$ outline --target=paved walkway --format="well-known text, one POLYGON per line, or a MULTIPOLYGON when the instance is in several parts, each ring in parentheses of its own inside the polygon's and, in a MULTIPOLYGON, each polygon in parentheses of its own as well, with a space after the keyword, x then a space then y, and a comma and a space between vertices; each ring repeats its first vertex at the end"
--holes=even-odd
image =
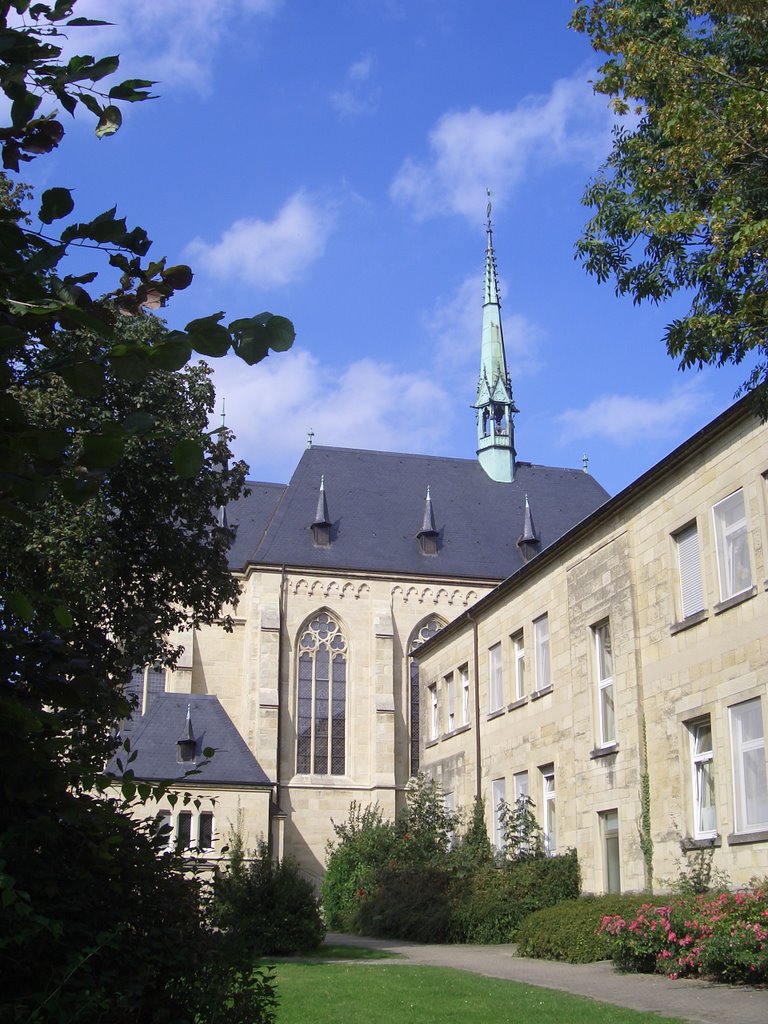
MULTIPOLYGON (((768 1024, 768 987, 729 986, 688 979, 671 980, 659 975, 637 975, 616 973, 611 962, 577 965, 517 957, 515 945, 476 946, 472 945, 426 945, 329 933, 326 938, 327 944, 358 946, 386 949, 402 955, 408 963, 455 968, 484 975, 562 991, 640 1011, 654 1012, 697 1024, 768 1024)), ((378 960, 365 962, 385 964, 392 961, 378 960)))

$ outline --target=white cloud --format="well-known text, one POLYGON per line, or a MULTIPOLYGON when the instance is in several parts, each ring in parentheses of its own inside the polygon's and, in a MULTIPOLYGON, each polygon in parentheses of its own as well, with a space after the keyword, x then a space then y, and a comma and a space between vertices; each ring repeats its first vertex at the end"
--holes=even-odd
POLYGON ((587 160, 592 163, 606 155, 609 149, 612 118, 604 98, 594 96, 586 73, 556 81, 548 95, 526 97, 514 109, 489 112, 476 108, 444 114, 429 135, 429 156, 421 159, 406 158, 390 186, 390 194, 395 201, 411 207, 415 215, 421 218, 449 211, 475 220, 487 186, 492 187, 495 204, 503 205, 513 190, 534 168, 587 160))
POLYGON ((372 55, 368 54, 356 61, 348 68, 343 86, 339 89, 332 92, 329 97, 331 105, 338 114, 347 117, 357 116, 372 112, 376 109, 381 90, 368 84, 375 68, 375 60, 372 55))
POLYGON ((450 417, 442 413, 456 404, 430 373, 401 372, 390 365, 370 359, 356 361, 341 369, 322 362, 306 350, 296 349, 272 357, 249 369, 235 357, 213 361, 218 406, 226 399, 227 423, 237 437, 234 447, 237 456, 249 462, 252 477, 286 482, 306 444, 308 429, 313 429, 315 444, 394 450, 433 452, 445 447, 452 425, 450 417))
POLYGON ((698 379, 693 379, 690 383, 676 389, 664 398, 644 398, 632 395, 606 394, 596 399, 583 409, 567 409, 558 417, 563 439, 590 438, 604 439, 621 446, 678 436, 688 420, 700 413, 708 397, 698 379))
POLYGON ((251 18, 265 19, 273 16, 282 5, 282 0, 159 0, 79 0, 76 15, 110 22, 110 26, 72 29, 66 48, 66 53, 90 53, 96 55, 119 53, 121 58, 120 74, 122 78, 131 77, 149 78, 161 82, 164 93, 173 87, 182 87, 204 92, 209 91, 213 65, 220 55, 221 46, 228 38, 233 46, 237 40, 236 31, 240 33, 251 18))
MULTIPOLYGON (((472 367, 476 371, 479 364, 482 318, 483 284, 481 274, 466 277, 450 296, 438 298, 433 309, 425 318, 426 329, 434 340, 438 365, 455 368, 472 367)), ((538 350, 542 335, 540 328, 521 314, 507 311, 502 308, 502 320, 506 355, 513 386, 518 377, 535 372, 541 365, 538 350)), ((503 279, 500 284, 501 295, 506 294, 503 279)))
POLYGON ((198 238, 188 244, 186 252, 202 270, 216 277, 226 277, 264 288, 282 286, 298 279, 309 265, 322 255, 333 226, 333 212, 329 205, 313 200, 301 190, 288 200, 272 221, 245 218, 235 221, 222 235, 218 242, 210 244, 198 238))

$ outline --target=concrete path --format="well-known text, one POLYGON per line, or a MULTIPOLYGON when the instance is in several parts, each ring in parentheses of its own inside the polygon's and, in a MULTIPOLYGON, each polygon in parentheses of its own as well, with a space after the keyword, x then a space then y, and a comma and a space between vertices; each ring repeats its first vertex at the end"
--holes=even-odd
MULTIPOLYGON (((400 954, 411 964, 456 968, 483 975, 557 990, 640 1011, 653 1012, 697 1024, 768 1024, 768 987, 729 986, 688 979, 671 980, 659 975, 618 974, 609 960, 584 966, 517 957, 515 945, 476 946, 472 945, 426 945, 329 933, 325 941, 331 945, 346 945, 385 949, 400 954)), ((365 963, 387 964, 393 961, 379 960, 365 963)))

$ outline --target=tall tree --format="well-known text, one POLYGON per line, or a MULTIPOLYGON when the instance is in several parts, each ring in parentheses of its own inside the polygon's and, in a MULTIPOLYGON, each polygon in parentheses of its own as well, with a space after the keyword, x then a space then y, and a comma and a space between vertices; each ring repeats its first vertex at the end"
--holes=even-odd
POLYGON ((583 203, 595 211, 576 247, 585 267, 601 281, 613 279, 618 294, 659 303, 679 291, 690 297, 690 311, 668 325, 664 339, 669 353, 685 367, 754 361, 741 390, 753 390, 760 415, 768 418, 768 38, 764 0, 578 0, 571 26, 589 35, 594 49, 608 58, 600 67, 595 90, 608 96, 625 122, 615 132, 612 153, 584 194, 583 203))
POLYGON ((241 494, 246 467, 231 463, 227 434, 206 429, 214 395, 206 368, 187 366, 193 352, 216 357, 233 350, 250 364, 293 343, 293 326, 268 312, 222 325, 223 312, 200 318, 179 331, 169 331, 150 313, 193 280, 190 268, 145 259, 151 243, 143 228, 129 228, 114 208, 84 222, 75 220, 70 189, 50 187, 35 201, 15 177, 26 162, 51 152, 65 136, 57 108, 71 115, 80 105, 96 117, 96 134, 106 138, 121 127, 120 103, 148 100, 151 81, 131 80, 109 86, 118 57, 62 56, 62 40, 94 22, 73 15, 74 0, 0 2, 0 87, 10 103, 10 123, 0 127, 0 149, 9 179, 0 188, 0 906, 0 1019, 13 1021, 112 1020, 114 1024, 190 1020, 267 1021, 274 1016, 269 982, 222 960, 181 875, 155 857, 151 835, 125 813, 119 801, 99 796, 106 756, 114 746, 109 727, 129 709, 122 690, 130 667, 152 660, 174 661, 166 633, 184 623, 210 622, 238 592, 225 562, 231 532, 218 523, 216 509, 241 494), (59 268, 70 246, 77 245, 118 274, 113 291, 101 298, 89 294, 97 269, 71 277, 59 268), (38 209, 34 225, 21 209, 38 209))

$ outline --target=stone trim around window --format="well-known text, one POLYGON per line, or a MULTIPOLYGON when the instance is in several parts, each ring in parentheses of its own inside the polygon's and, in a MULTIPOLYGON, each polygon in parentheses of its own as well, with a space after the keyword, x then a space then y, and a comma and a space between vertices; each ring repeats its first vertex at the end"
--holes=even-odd
POLYGON ((707 609, 696 612, 684 619, 674 623, 670 627, 670 635, 674 636, 678 633, 688 629, 708 619, 709 615, 707 609))
POLYGON ((616 754, 619 750, 619 745, 617 741, 604 746, 598 747, 590 751, 590 759, 597 759, 616 754))
POLYGON ((540 699, 545 696, 553 692, 554 688, 554 684, 549 684, 549 685, 539 690, 532 692, 530 696, 530 700, 533 701, 540 699))
POLYGON ((722 838, 718 833, 717 835, 704 838, 683 837, 680 841, 680 847, 682 852, 687 852, 707 849, 720 848, 722 845, 722 838))
POLYGON ((756 596, 758 588, 754 585, 748 589, 714 605, 714 614, 717 615, 722 613, 739 604, 756 596))
POLYGON ((500 717, 506 713, 506 707, 502 707, 500 708, 488 713, 487 717, 487 721, 490 721, 500 717))
POLYGON ((727 836, 727 842, 729 846, 738 845, 745 845, 758 842, 768 842, 768 830, 760 830, 742 833, 732 833, 727 836))
POLYGON ((507 708, 508 711, 512 711, 524 706, 527 704, 529 699, 528 696, 524 696, 509 704, 507 708))

